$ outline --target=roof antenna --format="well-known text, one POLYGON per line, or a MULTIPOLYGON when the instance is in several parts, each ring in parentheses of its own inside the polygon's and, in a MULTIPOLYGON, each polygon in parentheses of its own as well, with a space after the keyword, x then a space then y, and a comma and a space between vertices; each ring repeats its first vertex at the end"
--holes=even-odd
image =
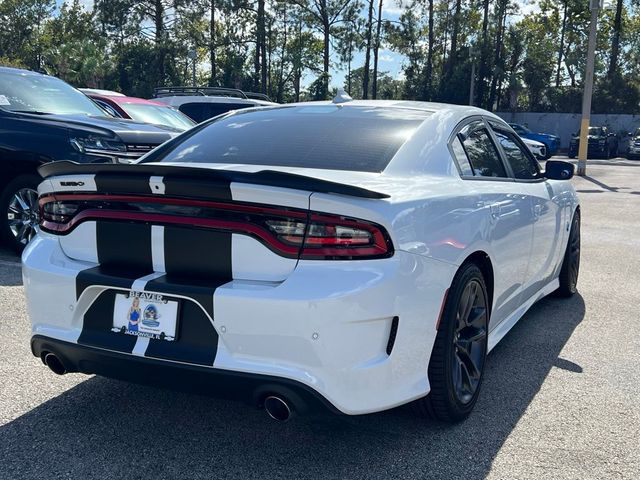
POLYGON ((353 100, 353 98, 347 94, 344 88, 338 88, 336 96, 332 99, 332 103, 335 104, 339 104, 348 102, 353 100))

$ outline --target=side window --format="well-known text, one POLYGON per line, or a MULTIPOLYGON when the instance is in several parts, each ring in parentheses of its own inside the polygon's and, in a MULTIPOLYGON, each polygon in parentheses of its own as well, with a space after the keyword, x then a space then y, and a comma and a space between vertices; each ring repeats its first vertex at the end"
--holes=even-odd
POLYGON ((193 120, 198 123, 200 123, 206 119, 205 113, 203 111, 203 104, 197 103, 186 103, 179 106, 180 111, 188 116, 193 120))
POLYGON ((122 118, 122 117, 112 106, 105 102, 100 100, 94 99, 94 102, 98 104, 102 109, 112 116, 118 118, 122 118))
POLYGON ((539 178, 540 174, 537 162, 532 157, 529 152, 525 151, 524 149, 516 139, 512 133, 500 130, 495 130, 494 132, 505 154, 506 159, 512 170, 516 179, 530 180, 539 178))
POLYGON ((470 164, 466 154, 463 146, 458 136, 456 136, 453 141, 451 145, 452 150, 459 166, 460 167, 461 175, 466 176, 473 176, 473 170, 470 164))
POLYGON ((498 152, 483 121, 478 120, 467 125, 458 133, 457 138, 461 144, 472 169, 474 176, 489 177, 507 177, 506 173, 498 152))
POLYGON ((245 108, 251 105, 229 103, 186 103, 178 107, 180 111, 188 116, 198 123, 200 123, 208 119, 227 112, 231 110, 235 110, 245 108))

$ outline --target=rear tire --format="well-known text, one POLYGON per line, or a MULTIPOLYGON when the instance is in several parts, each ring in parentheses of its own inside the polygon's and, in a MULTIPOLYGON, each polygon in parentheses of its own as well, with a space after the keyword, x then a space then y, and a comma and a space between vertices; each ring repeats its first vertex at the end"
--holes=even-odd
POLYGON ((37 188, 42 179, 36 175, 27 174, 16 177, 6 185, 0 196, 0 235, 7 245, 20 254, 35 234, 38 221, 37 188))
POLYGON ((484 279, 479 267, 471 262, 462 266, 455 276, 448 294, 436 338, 428 369, 428 374, 431 390, 428 396, 413 402, 414 410, 420 415, 451 423, 461 421, 467 418, 473 409, 480 391, 487 351, 487 337, 490 306, 484 279))
POLYGON ((576 211, 573 217, 568 241, 559 277, 559 287, 556 291, 557 296, 567 298, 573 296, 577 291, 577 284, 579 272, 580 260, 580 212, 576 211))

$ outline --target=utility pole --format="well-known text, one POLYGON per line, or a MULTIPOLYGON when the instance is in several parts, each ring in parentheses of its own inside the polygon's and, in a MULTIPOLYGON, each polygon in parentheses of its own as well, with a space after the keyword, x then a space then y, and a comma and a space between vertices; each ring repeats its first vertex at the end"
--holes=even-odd
POLYGON ((585 176, 586 172, 588 149, 588 131, 590 123, 594 71, 596 39, 597 31, 597 20, 600 9, 603 8, 603 0, 590 0, 590 5, 591 15, 586 66, 586 70, 584 78, 584 86, 582 108, 582 116, 580 128, 580 133, 578 157, 578 175, 585 176))
POLYGON ((188 51, 188 58, 192 60, 192 86, 196 88, 196 71, 197 51, 194 49, 188 51))

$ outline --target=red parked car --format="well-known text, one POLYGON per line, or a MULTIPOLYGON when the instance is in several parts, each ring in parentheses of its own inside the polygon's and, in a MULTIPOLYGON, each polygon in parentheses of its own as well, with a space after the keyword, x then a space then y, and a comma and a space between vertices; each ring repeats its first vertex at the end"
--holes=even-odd
POLYGON ((120 93, 106 90, 90 89, 79 89, 84 93, 108 113, 115 117, 135 120, 139 122, 168 126, 182 130, 187 130, 197 124, 187 116, 179 111, 160 102, 134 97, 129 97, 120 93))

